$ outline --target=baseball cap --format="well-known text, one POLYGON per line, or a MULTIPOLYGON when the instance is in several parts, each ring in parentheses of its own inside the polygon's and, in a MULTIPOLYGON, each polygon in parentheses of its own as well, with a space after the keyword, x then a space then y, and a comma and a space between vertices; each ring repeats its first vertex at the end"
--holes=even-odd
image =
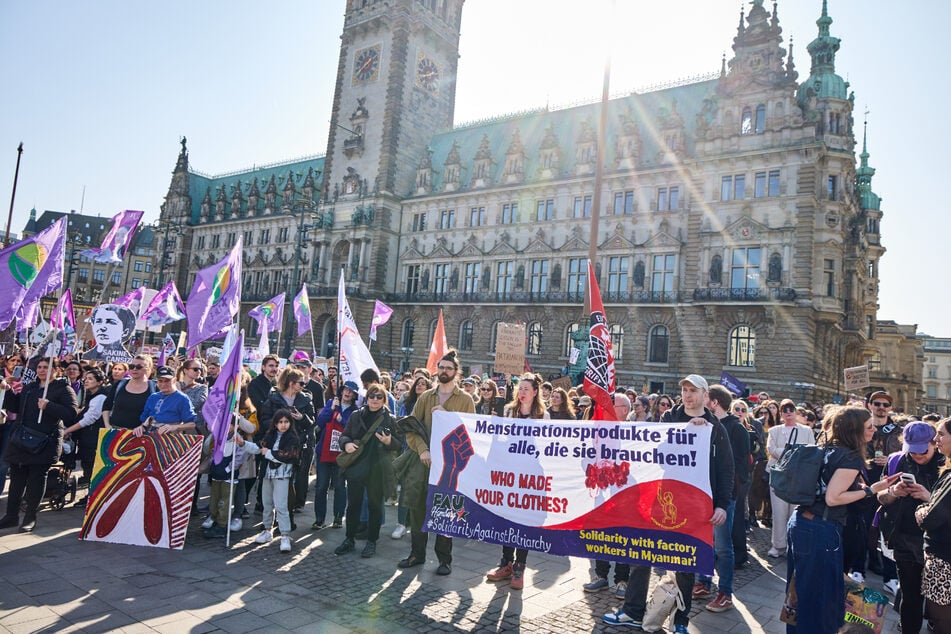
POLYGON ((702 390, 707 391, 709 390, 709 386, 707 381, 702 376, 695 374, 690 374, 678 382, 681 386, 685 383, 689 383, 695 387, 702 390))
POLYGON ((158 378, 175 378, 175 373, 170 367, 166 366, 162 366, 157 369, 156 376, 158 378))
POLYGON ((465 379, 462 382, 463 385, 476 385, 476 381, 470 377, 465 379))
POLYGON ((298 350, 293 353, 291 357, 292 363, 296 365, 305 365, 310 366, 311 364, 309 356, 306 352, 302 350, 298 350))
POLYGON ((935 429, 929 424, 924 422, 916 421, 907 424, 904 428, 903 435, 903 451, 921 454, 927 452, 930 443, 934 440, 935 434, 935 429))
POLYGON ((868 401, 870 403, 876 400, 881 399, 887 399, 889 403, 893 402, 892 396, 885 391, 880 390, 874 392, 869 396, 868 401))

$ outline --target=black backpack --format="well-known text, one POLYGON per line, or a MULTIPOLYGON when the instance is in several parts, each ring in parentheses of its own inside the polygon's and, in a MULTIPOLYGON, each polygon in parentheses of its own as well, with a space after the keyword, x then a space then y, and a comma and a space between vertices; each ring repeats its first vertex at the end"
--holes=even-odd
POLYGON ((794 444, 800 428, 796 427, 792 432, 779 460, 769 468, 769 484, 779 498, 791 504, 808 506, 814 504, 821 489, 819 478, 825 459, 825 448, 819 446, 794 444))

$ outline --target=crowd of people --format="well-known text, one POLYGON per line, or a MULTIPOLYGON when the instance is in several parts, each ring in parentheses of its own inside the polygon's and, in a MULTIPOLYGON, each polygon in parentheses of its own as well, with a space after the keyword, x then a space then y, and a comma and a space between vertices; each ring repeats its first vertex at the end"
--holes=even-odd
MULTIPOLYGON (((207 477, 211 492, 208 508, 193 507, 206 539, 244 531, 251 502, 263 518, 253 543, 265 545, 279 535, 281 552, 291 552, 296 516, 304 509, 311 477, 315 478, 312 531, 344 528, 336 555, 347 556, 363 541, 360 557, 374 557, 387 507, 396 506, 395 540, 410 534, 410 554, 396 564, 404 569, 425 564, 428 536, 424 529, 433 412, 440 410, 527 419, 586 420, 593 416, 592 400, 581 387, 556 387, 533 372, 514 377, 463 376, 459 356, 452 350, 438 361, 435 375, 423 369, 393 375, 366 369, 358 383, 340 381, 335 368, 316 367, 305 352, 295 352, 284 368, 276 355, 265 356, 258 373, 242 372, 239 406, 218 464, 209 459, 215 447, 200 411, 220 368, 218 363, 177 357, 157 369, 151 356, 139 355, 126 364, 41 359, 25 371, 26 360, 15 354, 3 359, 1 384, 4 424, 0 425, 0 493, 9 479, 7 502, 0 527, 33 531, 52 464, 68 457, 82 466, 83 482, 89 482, 100 428, 123 428, 135 434, 193 433, 205 436, 202 466, 195 491, 207 477)), ((869 569, 883 575, 883 591, 894 594, 903 632, 919 632, 926 618, 934 632, 951 633, 951 418, 926 417, 922 420, 891 413, 892 398, 882 390, 869 394, 863 403, 817 407, 760 393, 741 398, 693 373, 680 380, 678 395, 644 394, 635 389, 619 389, 612 396, 617 419, 645 423, 668 422, 712 426, 710 472, 716 579, 680 572, 675 575, 684 603, 674 616, 675 632, 686 632, 693 601, 707 601, 704 608, 716 613, 733 609, 733 571, 749 565, 748 534, 756 525, 771 529, 770 558, 787 558, 787 606, 797 614, 791 632, 836 632, 844 621, 845 574, 862 584, 869 569), (796 506, 783 501, 769 485, 769 471, 790 445, 820 445, 825 455, 814 504, 796 506)), ((650 566, 598 560, 585 592, 612 591, 624 604, 602 618, 606 624, 640 628, 648 602, 650 566)), ((524 588, 528 550, 503 546, 498 566, 487 572, 486 581, 524 588)), ((452 574, 452 538, 435 535, 436 574, 452 574)))

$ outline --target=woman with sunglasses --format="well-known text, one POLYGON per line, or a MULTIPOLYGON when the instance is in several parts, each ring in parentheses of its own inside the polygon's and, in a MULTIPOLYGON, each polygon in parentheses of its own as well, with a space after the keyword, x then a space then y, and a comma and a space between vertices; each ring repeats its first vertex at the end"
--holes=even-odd
POLYGON ((387 453, 399 450, 399 443, 393 441, 394 420, 386 405, 389 399, 385 389, 379 382, 368 385, 365 405, 351 415, 339 439, 343 452, 356 453, 360 444, 366 436, 366 442, 358 459, 343 472, 347 480, 348 503, 345 541, 334 550, 337 556, 355 551, 355 541, 358 530, 362 504, 365 498, 368 505, 367 540, 361 554, 364 559, 374 556, 382 522, 384 486, 384 462, 392 459, 387 453))
MULTIPOLYGON (((816 445, 812 430, 799 422, 800 418, 795 403, 789 399, 784 399, 779 406, 780 416, 784 424, 771 428, 768 432, 767 439, 768 467, 776 463, 781 456, 787 444, 806 445, 816 445)), ((785 555, 787 544, 787 525, 794 509, 793 505, 781 499, 770 488, 770 497, 772 509, 772 546, 767 553, 771 557, 776 558, 785 555)))
POLYGON ((486 415, 503 416, 505 404, 503 399, 499 394, 497 385, 494 380, 488 379, 481 384, 479 393, 480 397, 476 404, 476 413, 486 415))
POLYGON ((293 518, 293 513, 300 510, 305 505, 310 467, 313 459, 316 442, 315 433, 316 415, 311 394, 304 389, 309 381, 303 372, 293 367, 286 367, 278 377, 277 386, 270 392, 259 413, 259 417, 270 421, 278 410, 290 409, 295 431, 300 441, 300 459, 291 482, 289 502, 292 530, 296 527, 293 518))
POLYGON ((135 357, 128 366, 129 379, 118 379, 103 405, 102 417, 106 428, 135 429, 141 425, 140 417, 149 396, 157 390, 156 384, 149 380, 152 368, 152 361, 150 356, 140 354, 135 357))
POLYGON ((652 405, 649 420, 652 422, 660 422, 664 414, 673 408, 673 401, 668 395, 661 395, 655 399, 652 405))

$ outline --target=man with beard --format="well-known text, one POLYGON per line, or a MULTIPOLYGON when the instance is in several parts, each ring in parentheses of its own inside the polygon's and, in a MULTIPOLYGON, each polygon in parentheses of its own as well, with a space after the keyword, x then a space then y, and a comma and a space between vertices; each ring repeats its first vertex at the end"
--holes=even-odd
MULTIPOLYGON (((260 411, 267 399, 270 392, 275 385, 280 366, 279 356, 272 354, 268 354, 262 359, 261 372, 248 383, 248 396, 256 411, 260 411)), ((253 482, 259 482, 255 510, 263 511, 260 482, 265 472, 264 465, 265 458, 261 455, 255 456, 258 478, 254 480, 246 480, 246 490, 249 494, 253 482)), ((258 430, 254 436, 255 442, 260 442, 268 429, 271 421, 258 420, 258 430)))
MULTIPOLYGON (((474 400, 456 384, 460 366, 456 351, 451 349, 437 362, 437 382, 436 386, 420 395, 411 413, 423 426, 431 439, 433 411, 441 411, 475 413, 474 400)), ((415 499, 404 499, 409 508, 409 520, 411 531, 411 554, 399 562, 399 568, 409 568, 425 563, 428 534, 422 530, 426 512, 426 488, 421 488, 422 495, 417 495, 415 499)), ((452 539, 438 534, 435 539, 435 551, 439 564, 436 575, 447 575, 451 573, 452 549, 452 539)), ((407 433, 406 442, 410 450, 414 451, 428 471, 432 464, 429 446, 429 440, 416 433, 407 433)))

